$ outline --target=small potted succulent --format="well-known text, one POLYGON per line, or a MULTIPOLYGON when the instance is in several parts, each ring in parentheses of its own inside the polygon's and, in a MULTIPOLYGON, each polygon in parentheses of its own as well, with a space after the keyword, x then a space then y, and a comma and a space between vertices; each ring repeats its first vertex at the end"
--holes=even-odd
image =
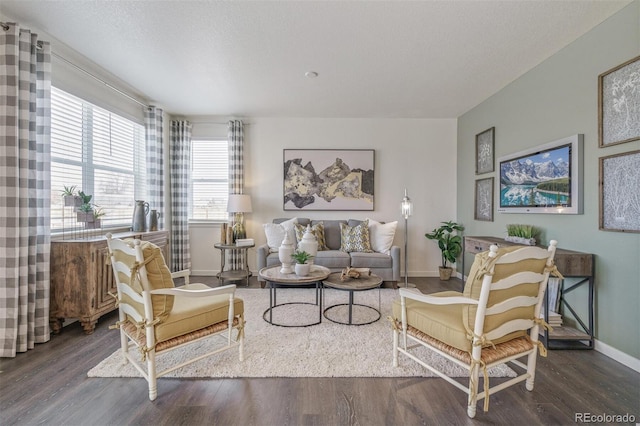
POLYGON ((75 185, 71 186, 63 186, 64 189, 61 192, 64 202, 64 206, 71 207, 79 207, 82 202, 80 197, 76 193, 76 186, 75 185))
POLYGON ((102 217, 106 215, 106 213, 101 207, 94 205, 93 214, 93 222, 87 222, 87 228, 92 229, 98 229, 102 227, 101 220, 102 217))
POLYGON ((296 250, 292 255, 293 260, 294 258, 295 264, 294 268, 296 275, 301 276, 306 276, 309 274, 311 265, 308 263, 306 263, 314 257, 306 251, 296 250))

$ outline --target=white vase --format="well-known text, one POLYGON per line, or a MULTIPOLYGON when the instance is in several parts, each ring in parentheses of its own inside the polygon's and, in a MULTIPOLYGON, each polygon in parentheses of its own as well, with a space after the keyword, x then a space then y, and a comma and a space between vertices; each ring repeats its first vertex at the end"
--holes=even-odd
POLYGON ((295 272, 297 276, 299 276, 303 277, 309 275, 311 265, 307 263, 303 264, 297 263, 295 265, 295 272))
POLYGON ((281 261, 282 265, 280 272, 284 274, 290 274, 294 272, 292 265, 292 256, 294 252, 294 248, 293 243, 290 239, 288 232, 286 232, 285 237, 279 248, 279 260, 281 261))
POLYGON ((310 254, 313 257, 307 263, 312 264, 315 262, 313 260, 317 254, 318 248, 318 244, 317 239, 311 230, 311 226, 308 225, 302 238, 298 244, 298 251, 304 251, 310 254))

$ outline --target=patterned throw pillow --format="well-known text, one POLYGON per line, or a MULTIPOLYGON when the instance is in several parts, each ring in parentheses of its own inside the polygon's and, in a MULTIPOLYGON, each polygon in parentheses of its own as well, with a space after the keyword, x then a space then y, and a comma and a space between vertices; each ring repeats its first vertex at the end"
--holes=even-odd
MULTIPOLYGON (((324 230, 324 226, 322 222, 319 222, 311 227, 312 234, 316 237, 318 244, 318 251, 329 250, 326 244, 324 230)), ((298 244, 302 239, 306 230, 306 226, 296 223, 295 227, 296 240, 298 244)))
POLYGON ((341 234, 341 245, 340 250, 344 252, 357 252, 372 253, 373 251, 371 248, 368 223, 368 220, 365 220, 356 226, 352 227, 342 223, 340 224, 341 234))

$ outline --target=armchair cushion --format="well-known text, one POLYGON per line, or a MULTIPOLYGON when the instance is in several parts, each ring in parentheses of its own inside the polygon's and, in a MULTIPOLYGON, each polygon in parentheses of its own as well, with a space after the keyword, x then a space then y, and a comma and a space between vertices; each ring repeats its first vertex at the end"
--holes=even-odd
MULTIPOLYGON (((484 267, 489 259, 489 251, 476 254, 463 292, 464 296, 477 300, 479 299, 484 273, 484 267)), ((546 265, 546 259, 526 259, 519 262, 495 265, 494 271, 493 282, 496 282, 517 272, 528 271, 543 273, 546 265)), ((535 306, 512 309, 500 314, 485 316, 484 329, 485 333, 494 329, 505 322, 520 318, 525 319, 533 319, 535 306)), ((506 290, 497 290, 490 293, 487 305, 489 307, 518 295, 536 297, 538 293, 538 283, 525 283, 506 290)), ((477 306, 468 304, 463 310, 463 322, 470 330, 474 330, 477 306)), ((518 331, 494 340, 494 345, 516 337, 526 335, 526 331, 518 331)), ((521 248, 517 246, 498 248, 498 257, 521 248)))
MULTIPOLYGON (((165 320, 155 326, 155 334, 157 343, 165 341, 175 337, 181 336, 217 323, 228 320, 229 295, 224 295, 205 297, 175 297, 173 308, 165 320)), ((234 298, 234 315, 242 315, 244 311, 243 300, 239 298, 234 298)), ((210 289, 211 288, 203 284, 189 284, 180 288, 192 290, 210 289)))
MULTIPOLYGON (((174 288, 174 284, 170 271, 167 267, 160 248, 156 245, 148 241, 143 241, 141 244, 149 286, 149 290, 168 288, 174 288)), ((166 319, 173 307, 174 303, 174 296, 170 295, 151 295, 154 318, 159 318, 162 322, 166 319)), ((117 250, 114 254, 117 260, 121 261, 131 267, 135 264, 135 257, 126 254, 117 250)), ((137 292, 141 294, 143 290, 139 279, 133 279, 134 283, 129 282, 129 278, 120 274, 120 280, 127 283, 137 292)), ((137 310, 143 318, 145 314, 143 305, 135 302, 125 295, 122 297, 137 310)), ((133 248, 133 239, 128 239, 124 241, 133 248)))
MULTIPOLYGON (((465 305, 433 305, 406 298, 407 316, 407 323, 412 327, 438 340, 463 351, 467 351, 471 350, 471 342, 468 337, 468 333, 466 330, 462 321, 462 311, 465 305)), ((392 306, 394 318, 400 321, 402 316, 400 299, 396 299, 392 306)), ((446 291, 432 294, 429 296, 440 297, 450 297, 461 296, 461 293, 453 291, 446 291)))

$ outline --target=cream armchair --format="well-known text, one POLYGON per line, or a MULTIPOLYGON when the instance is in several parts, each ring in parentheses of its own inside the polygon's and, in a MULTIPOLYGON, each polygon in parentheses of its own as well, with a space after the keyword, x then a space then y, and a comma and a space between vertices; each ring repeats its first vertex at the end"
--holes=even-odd
POLYGON ((547 324, 540 318, 541 306, 550 272, 558 274, 553 262, 557 242, 552 240, 548 250, 538 247, 525 247, 519 246, 499 249, 492 245, 490 251, 477 254, 463 293, 450 291, 426 295, 415 289, 400 288, 400 298, 393 304, 393 365, 398 366, 400 354, 418 363, 468 394, 467 411, 469 417, 475 417, 477 400, 485 399, 484 410, 488 410, 489 395, 526 379, 526 388, 531 391, 534 385, 537 351, 546 357, 546 350, 539 340, 539 326, 547 324), (463 385, 415 355, 415 348, 425 347, 468 370, 470 377, 468 386, 463 385), (490 388, 487 368, 504 363, 510 363, 519 369, 518 376, 490 388), (483 371, 484 390, 478 393, 479 373, 483 371), (517 359, 526 357, 526 364, 517 359))
POLYGON ((122 354, 125 362, 131 362, 149 383, 149 400, 157 398, 157 378, 177 369, 225 350, 238 348, 239 360, 243 361, 244 323, 244 301, 234 296, 235 285, 211 288, 203 284, 189 284, 187 271, 171 274, 158 247, 151 243, 138 240, 123 240, 112 238, 112 234, 107 234, 110 261, 113 269, 118 293, 119 320, 116 327, 120 329, 122 354), (162 371, 156 371, 156 357, 172 350, 179 350, 185 346, 210 337, 220 339, 220 343, 212 349, 162 371), (174 287, 173 277, 184 276, 186 284, 180 287, 174 287), (139 354, 132 354, 130 349, 138 348, 139 354))

